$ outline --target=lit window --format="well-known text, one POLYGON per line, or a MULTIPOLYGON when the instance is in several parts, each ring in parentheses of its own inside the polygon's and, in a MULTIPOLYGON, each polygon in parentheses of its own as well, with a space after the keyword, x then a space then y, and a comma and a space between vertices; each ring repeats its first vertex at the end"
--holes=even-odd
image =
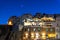
POLYGON ((35 27, 34 30, 35 31, 36 31, 35 27))
POLYGON ((28 30, 29 32, 29 27, 28 30))
POLYGON ((36 25, 36 23, 34 22, 32 22, 32 25, 36 25))

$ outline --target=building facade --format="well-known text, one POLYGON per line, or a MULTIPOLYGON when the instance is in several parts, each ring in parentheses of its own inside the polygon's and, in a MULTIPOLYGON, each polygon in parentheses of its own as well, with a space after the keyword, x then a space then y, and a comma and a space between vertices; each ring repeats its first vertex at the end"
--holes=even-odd
MULTIPOLYGON (((15 17, 17 16, 9 18, 8 23, 10 22, 10 24, 15 25, 17 25, 20 32, 24 27, 28 28, 26 27, 34 27, 32 28, 36 27, 49 28, 55 28, 55 32, 57 36, 56 37, 56 38, 60 38, 60 34, 59 36, 60 32, 59 29, 60 31, 60 13, 59 15, 57 14, 47 14, 35 13, 37 14, 33 16, 30 14, 25 14, 19 17, 15 17), (12 23, 11 24, 11 22, 12 22, 12 23)), ((30 28, 30 30, 31 30, 31 29, 30 28)))

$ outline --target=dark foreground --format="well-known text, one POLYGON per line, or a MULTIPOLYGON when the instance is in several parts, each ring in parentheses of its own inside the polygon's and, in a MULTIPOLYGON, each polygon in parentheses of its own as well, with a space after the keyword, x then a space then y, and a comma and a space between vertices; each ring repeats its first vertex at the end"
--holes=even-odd
MULTIPOLYGON (((0 40, 21 40, 21 38, 20 37, 16 38, 18 37, 13 33, 13 35, 11 34, 10 36, 10 33, 6 33, 8 34, 2 35, 0 36, 0 40)), ((60 40, 60 39, 43 39, 46 40, 60 40)), ((36 39, 39 40, 44 40, 42 39, 36 39)))

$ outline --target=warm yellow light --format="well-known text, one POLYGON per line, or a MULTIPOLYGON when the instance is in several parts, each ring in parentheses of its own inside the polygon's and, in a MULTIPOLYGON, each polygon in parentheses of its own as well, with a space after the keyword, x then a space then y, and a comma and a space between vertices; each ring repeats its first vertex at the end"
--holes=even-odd
POLYGON ((39 35, 39 33, 36 33, 36 35, 39 35))
POLYGON ((48 20, 52 21, 56 20, 55 19, 51 17, 47 17, 43 16, 45 17, 41 18, 41 20, 48 21, 48 20))
POLYGON ((35 35, 31 35, 32 39, 34 36, 35 35))
POLYGON ((46 35, 46 33, 42 33, 42 36, 46 35))
POLYGON ((43 20, 47 20, 47 17, 43 16, 45 17, 41 18, 43 20))
POLYGON ((31 33, 31 35, 34 35, 34 33, 31 33))
POLYGON ((8 25, 12 25, 12 21, 10 21, 9 20, 8 25))
POLYGON ((32 31, 31 36, 31 38, 34 38, 34 33, 32 31))
POLYGON ((36 38, 40 37, 36 35, 36 38))
POLYGON ((56 37, 56 34, 48 34, 48 37, 56 37))
POLYGON ((52 21, 53 21, 55 20, 51 17, 47 18, 52 21))
POLYGON ((46 39, 46 36, 42 35, 42 39, 46 39))
POLYGON ((36 38, 40 37, 39 36, 39 33, 36 33, 36 38))
POLYGON ((28 36, 28 33, 24 34, 27 36, 28 36))
POLYGON ((31 35, 31 38, 34 38, 34 35, 31 35))
POLYGON ((46 39, 46 32, 42 32, 42 39, 46 39))
POLYGON ((32 25, 32 23, 30 22, 24 22, 24 26, 32 25))
POLYGON ((45 24, 42 22, 38 24, 41 25, 41 26, 45 24))
POLYGON ((36 23, 34 22, 32 22, 32 25, 36 25, 36 23))
POLYGON ((26 31, 25 36, 27 39, 28 37, 28 33, 26 31))
POLYGON ((27 34, 25 37, 28 38, 27 34))

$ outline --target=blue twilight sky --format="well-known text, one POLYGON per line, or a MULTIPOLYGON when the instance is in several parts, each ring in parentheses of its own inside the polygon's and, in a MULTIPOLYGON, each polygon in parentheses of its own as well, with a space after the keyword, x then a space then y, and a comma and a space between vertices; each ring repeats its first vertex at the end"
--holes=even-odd
POLYGON ((25 13, 29 13, 34 14, 37 12, 46 13, 50 13, 48 14, 52 13, 50 14, 56 13, 60 13, 60 0, 0 0, 0 24, 6 24, 8 19, 10 16, 15 16, 13 15, 19 16, 25 13))

